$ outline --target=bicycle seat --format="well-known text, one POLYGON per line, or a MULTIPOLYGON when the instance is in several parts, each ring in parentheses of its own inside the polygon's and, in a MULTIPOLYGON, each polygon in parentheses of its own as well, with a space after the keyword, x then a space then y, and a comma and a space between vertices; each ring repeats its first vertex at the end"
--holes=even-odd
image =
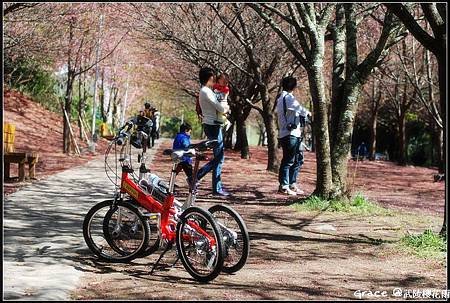
POLYGON ((214 139, 216 140, 208 140, 200 142, 195 144, 192 144, 188 147, 191 148, 201 151, 205 151, 209 149, 212 149, 218 145, 218 140, 214 139))
POLYGON ((192 148, 191 148, 187 150, 172 150, 171 157, 174 162, 182 161, 183 157, 194 157, 195 155, 196 154, 194 149, 192 148))

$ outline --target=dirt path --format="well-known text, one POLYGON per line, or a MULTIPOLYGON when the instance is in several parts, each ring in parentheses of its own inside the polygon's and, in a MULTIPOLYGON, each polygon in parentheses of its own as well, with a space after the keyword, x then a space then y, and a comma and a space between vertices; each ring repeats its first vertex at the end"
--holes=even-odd
MULTIPOLYGON (((408 231, 417 232, 428 228, 439 229, 441 222, 439 207, 432 207, 427 212, 434 215, 419 215, 418 199, 443 199, 443 191, 432 189, 440 185, 429 182, 431 187, 428 191, 416 189, 412 183, 406 196, 410 197, 411 204, 395 205, 396 196, 380 203, 402 209, 406 208, 417 213, 412 215, 365 217, 335 213, 294 212, 286 198, 275 193, 276 175, 265 172, 264 150, 254 149, 252 160, 240 160, 237 154, 228 152, 223 175, 225 187, 233 194, 228 200, 212 199, 209 195, 210 180, 202 180, 199 206, 207 207, 215 203, 223 203, 231 206, 240 212, 247 224, 251 239, 250 257, 245 267, 235 275, 221 275, 209 285, 201 285, 194 281, 179 263, 173 268, 149 274, 150 268, 157 258, 156 254, 129 264, 108 264, 97 262, 86 249, 79 259, 79 268, 85 272, 80 281, 77 290, 72 293, 72 299, 206 299, 235 300, 266 299, 355 299, 354 292, 358 290, 386 290, 392 300, 392 291, 396 286, 405 289, 444 289, 446 284, 446 266, 444 260, 423 260, 399 250, 395 242, 408 231)), ((301 180, 307 195, 314 189, 312 154, 308 154, 301 180)), ((151 168, 165 178, 169 175, 170 163, 159 151, 151 168)), ((164 257, 164 263, 170 264, 174 259, 173 253, 164 257)), ((184 178, 180 178, 180 194, 185 193, 184 178)), ((389 171, 386 165, 386 175, 395 174, 395 170, 389 171)), ((161 146, 160 150, 170 145, 166 140, 161 146)), ((389 198, 389 192, 384 188, 384 196, 389 198)), ((390 190, 395 192, 398 182, 390 190)), ((421 187, 427 181, 418 181, 421 187)))

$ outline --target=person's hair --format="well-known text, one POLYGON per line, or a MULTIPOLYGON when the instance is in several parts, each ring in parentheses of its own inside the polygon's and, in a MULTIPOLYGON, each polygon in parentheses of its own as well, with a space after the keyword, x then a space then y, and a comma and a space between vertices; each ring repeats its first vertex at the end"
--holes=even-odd
POLYGON ((228 83, 229 81, 229 75, 227 73, 224 72, 220 73, 217 77, 217 79, 221 79, 222 78, 226 80, 228 83))
POLYGON ((199 72, 199 80, 201 85, 205 85, 211 77, 215 75, 215 73, 213 69, 208 67, 203 67, 205 68, 201 68, 199 72))
POLYGON ((146 109, 150 109, 151 108, 151 104, 148 102, 147 101, 144 105, 144 106, 146 109))
POLYGON ((291 76, 287 76, 282 79, 282 86, 283 90, 287 91, 291 91, 295 89, 297 85, 297 79, 291 76))
POLYGON ((179 132, 182 133, 186 132, 190 130, 192 130, 192 128, 190 124, 188 123, 184 123, 180 125, 180 127, 179 132))

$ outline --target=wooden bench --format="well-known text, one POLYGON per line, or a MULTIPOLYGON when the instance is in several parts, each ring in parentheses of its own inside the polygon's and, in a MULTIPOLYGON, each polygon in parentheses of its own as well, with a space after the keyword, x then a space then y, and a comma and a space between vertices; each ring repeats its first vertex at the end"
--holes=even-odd
POLYGON ((34 179, 35 177, 35 167, 38 160, 38 154, 34 152, 14 152, 10 153, 6 153, 4 156, 4 177, 5 181, 12 179, 10 176, 10 163, 18 163, 19 167, 19 182, 24 181, 25 179, 25 164, 28 164, 28 177, 34 179))

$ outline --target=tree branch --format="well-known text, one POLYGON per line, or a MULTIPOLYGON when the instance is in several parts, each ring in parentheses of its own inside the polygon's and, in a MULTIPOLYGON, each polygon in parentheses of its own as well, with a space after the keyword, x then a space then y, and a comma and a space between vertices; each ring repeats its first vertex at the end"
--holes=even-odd
POLYGON ((120 39, 116 45, 103 57, 86 68, 82 69, 80 69, 76 74, 75 72, 74 76, 77 76, 81 74, 86 72, 92 68, 97 64, 101 62, 110 56, 117 48, 128 33, 130 31, 127 31, 120 39))
POLYGON ((442 38, 443 35, 445 35, 446 27, 445 29, 445 24, 442 19, 434 3, 421 3, 421 6, 425 16, 431 27, 435 37, 438 38, 436 37, 442 38))
POLYGON ((28 8, 31 8, 36 6, 40 4, 41 3, 14 3, 10 5, 5 7, 3 11, 3 17, 4 17, 9 14, 15 12, 28 8))
POLYGON ((404 5, 399 3, 384 3, 384 5, 402 21, 405 26, 418 41, 426 48, 432 52, 437 55, 439 50, 436 46, 436 42, 434 38, 427 33, 416 21, 413 16, 412 16, 404 5))
POLYGON ((293 44, 291 40, 276 24, 273 20, 273 19, 263 12, 258 4, 248 3, 246 4, 253 9, 258 15, 270 25, 277 34, 283 41, 287 47, 296 58, 304 67, 308 67, 309 65, 307 61, 302 55, 296 48, 293 44))

